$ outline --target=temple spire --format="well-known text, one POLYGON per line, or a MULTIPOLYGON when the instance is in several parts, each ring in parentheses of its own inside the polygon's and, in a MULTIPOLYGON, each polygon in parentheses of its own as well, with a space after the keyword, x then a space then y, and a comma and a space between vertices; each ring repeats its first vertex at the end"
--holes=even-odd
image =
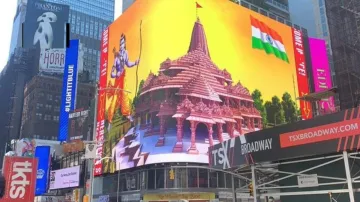
POLYGON ((206 38, 205 32, 203 26, 200 21, 199 17, 197 17, 197 19, 195 23, 193 28, 192 33, 191 39, 188 52, 191 52, 195 50, 199 50, 209 57, 210 57, 209 51, 206 38))

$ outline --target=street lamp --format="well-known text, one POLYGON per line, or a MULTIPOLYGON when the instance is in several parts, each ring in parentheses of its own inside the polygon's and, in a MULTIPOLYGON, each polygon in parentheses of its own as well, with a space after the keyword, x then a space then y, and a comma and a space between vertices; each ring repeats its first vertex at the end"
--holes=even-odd
MULTIPOLYGON (((96 132, 97 116, 97 112, 98 100, 99 92, 104 91, 112 90, 115 91, 123 91, 127 93, 131 93, 132 92, 124 89, 118 88, 105 87, 107 88, 100 88, 98 84, 97 83, 95 90, 94 98, 95 100, 94 111, 93 130, 93 142, 94 140, 96 144, 97 143, 96 138, 96 132)), ((93 159, 91 165, 91 169, 92 169, 91 173, 90 180, 91 187, 89 195, 90 197, 90 202, 93 202, 93 192, 94 174, 94 168, 95 164, 94 160, 96 160, 97 159, 93 159)), ((102 157, 104 158, 100 158, 97 162, 101 162, 101 161, 106 159, 110 159, 113 157, 102 157)), ((119 188, 119 183, 120 173, 120 169, 118 172, 118 190, 119 188)), ((119 189, 117 192, 117 202, 118 200, 118 195, 119 189)))

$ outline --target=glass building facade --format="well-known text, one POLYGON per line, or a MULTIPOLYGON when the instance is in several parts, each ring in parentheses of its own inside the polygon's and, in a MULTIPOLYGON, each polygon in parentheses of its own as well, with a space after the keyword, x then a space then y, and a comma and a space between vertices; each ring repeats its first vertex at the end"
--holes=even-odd
POLYGON ((62 4, 69 5, 71 10, 74 11, 80 12, 84 14, 102 19, 106 21, 111 21, 111 23, 114 19, 114 8, 115 0, 64 0, 46 0, 44 1, 62 4))

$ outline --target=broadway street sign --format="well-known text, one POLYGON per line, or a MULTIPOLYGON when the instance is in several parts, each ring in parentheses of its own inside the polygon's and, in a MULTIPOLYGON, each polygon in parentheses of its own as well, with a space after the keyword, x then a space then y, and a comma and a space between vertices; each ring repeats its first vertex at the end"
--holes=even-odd
POLYGON ((225 169, 242 166, 247 164, 251 164, 272 161, 276 161, 310 156, 340 152, 346 150, 358 150, 360 147, 360 107, 347 110, 325 116, 317 117, 313 119, 298 122, 293 124, 289 124, 255 132, 249 133, 242 137, 239 136, 210 147, 209 148, 209 165, 214 168, 225 169))

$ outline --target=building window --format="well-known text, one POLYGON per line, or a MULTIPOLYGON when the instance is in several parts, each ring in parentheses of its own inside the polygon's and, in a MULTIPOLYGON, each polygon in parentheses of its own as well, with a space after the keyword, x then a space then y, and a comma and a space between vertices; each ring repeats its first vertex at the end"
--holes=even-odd
POLYGON ((43 107, 43 104, 39 103, 37 103, 36 108, 37 109, 39 109, 43 107))
POLYGON ((164 179, 165 181, 164 176, 165 178, 164 174, 164 170, 162 169, 156 169, 156 187, 157 189, 162 188, 164 188, 164 179))
POLYGON ((51 115, 45 115, 44 118, 44 120, 51 120, 51 115))
POLYGON ((53 116, 53 120, 55 121, 59 121, 59 116, 53 116))
POLYGON ((60 107, 59 106, 55 106, 54 109, 55 112, 59 112, 60 111, 60 107))
POLYGON ((45 105, 47 110, 51 110, 52 106, 47 104, 45 105))
POLYGON ((38 120, 41 120, 42 118, 42 114, 40 113, 36 113, 36 116, 38 120))
POLYGON ((50 94, 47 94, 47 100, 50 100, 50 102, 53 98, 54 97, 50 94))

